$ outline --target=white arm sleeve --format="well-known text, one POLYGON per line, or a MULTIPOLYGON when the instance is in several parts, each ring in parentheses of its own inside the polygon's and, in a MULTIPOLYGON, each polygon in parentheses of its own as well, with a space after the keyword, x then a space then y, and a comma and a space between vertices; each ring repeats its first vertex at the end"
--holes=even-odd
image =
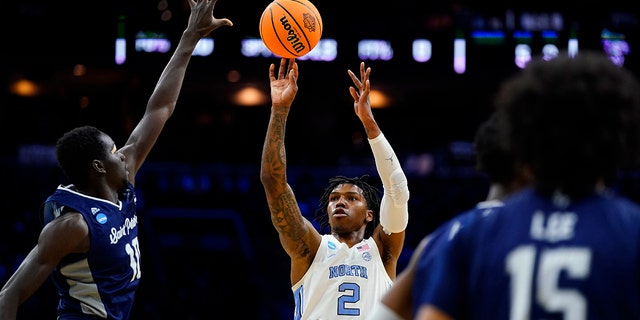
POLYGON ((400 232, 404 231, 408 223, 408 208, 409 192, 407 180, 393 149, 382 133, 373 139, 368 139, 370 145, 373 153, 378 173, 382 181, 384 191, 380 206, 380 223, 387 234, 400 232))
POLYGON ((404 319, 400 316, 385 304, 378 300, 374 306, 369 314, 367 315, 366 320, 402 320, 404 319))

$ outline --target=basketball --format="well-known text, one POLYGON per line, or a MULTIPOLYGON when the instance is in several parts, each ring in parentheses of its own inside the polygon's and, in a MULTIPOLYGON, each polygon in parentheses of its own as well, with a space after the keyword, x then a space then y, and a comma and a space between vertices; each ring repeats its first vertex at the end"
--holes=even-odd
POLYGON ((307 54, 317 45, 321 38, 323 26, 321 17, 316 7, 309 0, 274 0, 265 9, 262 14, 259 25, 259 31, 261 39, 267 48, 275 55, 285 58, 298 58, 307 54))

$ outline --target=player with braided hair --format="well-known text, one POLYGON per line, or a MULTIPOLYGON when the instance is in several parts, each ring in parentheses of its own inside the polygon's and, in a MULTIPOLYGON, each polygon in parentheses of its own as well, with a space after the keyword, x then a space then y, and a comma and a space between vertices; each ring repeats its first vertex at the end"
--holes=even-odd
POLYGON ((356 186, 361 189, 362 195, 366 202, 369 209, 373 210, 374 214, 371 223, 367 224, 364 235, 365 238, 369 238, 372 234, 374 229, 380 222, 379 216, 380 202, 381 201, 379 189, 367 182, 369 175, 361 175, 363 176, 350 178, 345 176, 336 176, 329 179, 329 185, 325 188, 324 192, 319 201, 319 205, 316 211, 316 219, 320 224, 320 228, 323 229, 329 227, 330 229, 329 218, 326 211, 330 201, 330 197, 333 191, 339 186, 343 184, 350 184, 356 186))
POLYGON ((269 123, 262 153, 261 170, 261 181, 265 190, 273 224, 278 232, 281 244, 291 259, 290 279, 295 302, 294 319, 363 319, 395 281, 397 262, 403 248, 408 217, 408 205, 409 193, 406 177, 393 150, 374 119, 369 101, 370 85, 369 78, 371 70, 360 63, 360 79, 351 70, 347 71, 354 84, 349 90, 354 100, 354 110, 365 129, 384 191, 381 200, 378 191, 361 177, 351 178, 340 176, 332 178, 320 201, 324 224, 330 226, 330 233, 322 235, 302 214, 286 176, 285 127, 290 108, 297 92, 298 64, 292 59, 281 59, 278 75, 274 73, 275 66, 271 63, 269 71, 272 105, 269 123))

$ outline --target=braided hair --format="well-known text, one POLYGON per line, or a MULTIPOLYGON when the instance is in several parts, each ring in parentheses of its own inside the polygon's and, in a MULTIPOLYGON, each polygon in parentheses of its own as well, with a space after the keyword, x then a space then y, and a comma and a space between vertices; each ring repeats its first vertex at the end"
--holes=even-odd
POLYGON ((322 229, 330 227, 327 212, 330 195, 337 186, 344 184, 351 184, 360 188, 366 203, 367 208, 373 211, 373 220, 367 224, 364 237, 367 238, 371 236, 375 227, 379 224, 381 193, 379 189, 367 182, 369 175, 366 174, 359 177, 354 177, 336 176, 329 179, 329 184, 325 189, 319 201, 319 205, 315 212, 317 221, 322 229))

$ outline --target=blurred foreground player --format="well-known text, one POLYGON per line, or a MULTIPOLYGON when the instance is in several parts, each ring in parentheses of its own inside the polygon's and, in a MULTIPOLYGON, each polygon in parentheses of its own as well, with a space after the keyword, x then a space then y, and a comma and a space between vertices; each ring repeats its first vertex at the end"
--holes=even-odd
POLYGON ((640 83, 629 71, 617 66, 601 52, 581 52, 574 57, 562 55, 549 61, 533 60, 518 74, 503 84, 496 98, 496 111, 500 120, 502 138, 517 160, 530 169, 534 177, 533 185, 509 197, 503 207, 494 209, 489 215, 469 221, 429 259, 418 261, 413 287, 414 304, 417 308, 415 319, 577 319, 640 319, 640 207, 611 188, 621 169, 637 168, 640 157, 640 83))

